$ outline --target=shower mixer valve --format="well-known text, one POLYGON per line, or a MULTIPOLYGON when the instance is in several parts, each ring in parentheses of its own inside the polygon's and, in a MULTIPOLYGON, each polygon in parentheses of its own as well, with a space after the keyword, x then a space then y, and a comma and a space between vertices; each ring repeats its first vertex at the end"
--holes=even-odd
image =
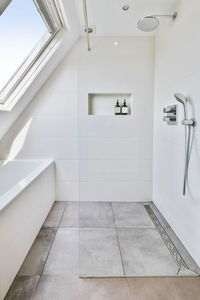
POLYGON ((163 111, 165 114, 164 118, 163 116, 163 121, 164 121, 169 125, 176 125, 177 123, 176 107, 176 105, 170 105, 172 106, 168 106, 163 109, 163 111))

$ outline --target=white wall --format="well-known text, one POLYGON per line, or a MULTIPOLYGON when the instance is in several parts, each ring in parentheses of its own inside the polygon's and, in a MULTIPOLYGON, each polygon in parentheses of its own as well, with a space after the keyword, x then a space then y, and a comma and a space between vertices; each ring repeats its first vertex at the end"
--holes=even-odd
MULTIPOLYGON (((147 201, 152 199, 152 146, 153 124, 153 104, 154 72, 154 39, 151 37, 144 38, 130 37, 99 37, 92 40, 92 51, 87 53, 85 39, 82 39, 82 43, 80 51, 79 72, 79 100, 80 156, 81 160, 80 165, 80 200, 94 201, 147 201), (107 93, 132 94, 132 116, 111 116, 98 115, 88 116, 88 93, 107 93), (112 45, 116 41, 118 42, 118 46, 112 45)), ((113 114, 117 98, 113 97, 113 114)))
POLYGON ((114 38, 97 38, 93 41, 92 52, 88 52, 85 38, 81 38, 65 58, 14 125, 1 142, 0 149, 0 155, 1 159, 10 158, 56 158, 56 178, 57 200, 79 201, 79 186, 80 188, 80 200, 107 201, 146 201, 152 199, 152 152, 153 130, 153 98, 154 76, 154 38, 118 38, 118 47, 113 46, 114 38), (88 92, 110 92, 133 93, 133 115, 128 117, 102 116, 88 116, 88 92))
POLYGON ((175 23, 169 23, 158 35, 156 39, 156 60, 155 83, 155 125, 154 162, 154 194, 153 198, 156 204, 160 209, 174 230, 196 261, 200 265, 200 178, 200 129, 199 125, 200 111, 200 91, 199 87, 200 79, 200 36, 199 32, 200 26, 200 2, 197 0, 181 0, 178 9, 178 17, 175 23), (180 92, 189 97, 188 108, 190 112, 190 117, 195 117, 198 123, 195 132, 194 143, 191 158, 191 163, 189 173, 188 190, 186 196, 182 196, 182 190, 184 166, 184 126, 180 125, 183 118, 183 112, 182 105, 178 103, 178 126, 167 126, 162 120, 163 114, 162 110, 165 105, 177 103, 173 96, 174 92, 180 92))

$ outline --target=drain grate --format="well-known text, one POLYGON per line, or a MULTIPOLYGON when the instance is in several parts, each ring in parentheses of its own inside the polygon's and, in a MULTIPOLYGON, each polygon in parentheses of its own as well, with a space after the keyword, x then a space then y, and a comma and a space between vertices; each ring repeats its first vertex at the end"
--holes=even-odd
POLYGON ((179 269, 189 269, 182 257, 178 251, 174 244, 171 240, 163 226, 162 226, 160 222, 149 205, 144 205, 144 206, 150 217, 160 235, 168 249, 173 258, 177 265, 179 269))

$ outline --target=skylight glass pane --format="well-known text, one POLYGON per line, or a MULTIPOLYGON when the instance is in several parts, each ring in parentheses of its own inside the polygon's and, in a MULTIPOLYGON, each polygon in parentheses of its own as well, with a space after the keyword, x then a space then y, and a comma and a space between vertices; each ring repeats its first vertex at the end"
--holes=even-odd
POLYGON ((7 8, 0 17, 0 91, 2 89, 26 58, 31 51, 41 38, 47 30, 46 26, 42 18, 36 8, 32 0, 12 0, 12 1, 7 8))

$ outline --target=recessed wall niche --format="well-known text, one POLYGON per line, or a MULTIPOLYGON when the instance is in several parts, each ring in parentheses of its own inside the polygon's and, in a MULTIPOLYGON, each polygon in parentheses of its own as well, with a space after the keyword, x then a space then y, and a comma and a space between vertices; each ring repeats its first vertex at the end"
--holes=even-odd
POLYGON ((131 115, 132 111, 132 94, 130 93, 126 93, 122 94, 118 93, 89 93, 88 96, 88 115, 115 115, 115 106, 118 99, 121 106, 122 105, 125 99, 128 107, 128 115, 131 115))

